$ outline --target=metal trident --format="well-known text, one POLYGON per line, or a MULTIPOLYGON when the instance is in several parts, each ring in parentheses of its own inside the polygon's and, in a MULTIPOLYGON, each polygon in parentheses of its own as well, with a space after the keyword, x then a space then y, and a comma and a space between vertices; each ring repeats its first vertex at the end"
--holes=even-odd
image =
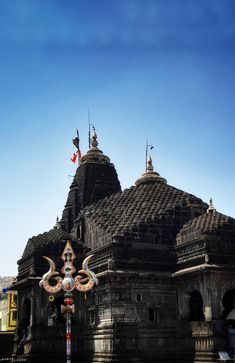
MULTIPOLYGON (((66 349, 67 363, 71 363, 71 317, 75 310, 71 290, 77 289, 78 291, 86 293, 87 291, 91 290, 93 286, 98 284, 98 280, 94 272, 88 268, 88 263, 93 255, 86 257, 83 261, 82 265, 82 269, 78 271, 78 274, 74 279, 72 275, 76 272, 73 262, 76 257, 74 253, 73 248, 68 240, 67 243, 62 254, 61 258, 64 262, 61 272, 66 276, 62 279, 63 278, 57 275, 60 273, 55 270, 55 264, 53 260, 48 257, 43 256, 49 263, 50 267, 48 272, 43 275, 42 279, 39 283, 39 286, 45 289, 49 294, 55 294, 63 289, 65 292, 64 297, 65 297, 64 301, 65 305, 61 305, 61 311, 64 315, 66 319, 66 349), (51 279, 56 280, 56 284, 51 286, 51 279)), ((49 297, 50 302, 54 300, 53 295, 49 297)))

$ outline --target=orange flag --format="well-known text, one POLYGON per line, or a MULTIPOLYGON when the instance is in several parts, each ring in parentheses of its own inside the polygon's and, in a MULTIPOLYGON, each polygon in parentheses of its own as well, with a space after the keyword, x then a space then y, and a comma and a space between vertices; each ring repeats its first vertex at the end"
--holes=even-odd
POLYGON ((75 153, 73 153, 73 155, 71 159, 70 160, 74 163, 75 163, 77 158, 77 154, 75 153))

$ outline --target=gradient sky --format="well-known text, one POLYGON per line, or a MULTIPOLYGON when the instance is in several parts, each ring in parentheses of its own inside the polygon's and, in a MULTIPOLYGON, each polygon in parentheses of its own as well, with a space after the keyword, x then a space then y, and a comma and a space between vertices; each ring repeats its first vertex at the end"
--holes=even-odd
POLYGON ((74 150, 71 140, 77 128, 80 132, 82 153, 86 153, 88 146, 88 122, 87 109, 91 109, 91 121, 97 129, 99 146, 115 165, 123 188, 130 187, 145 169, 145 148, 146 138, 153 145, 152 156, 155 169, 167 179, 168 183, 202 198, 206 202, 212 197, 217 210, 235 218, 234 160, 235 156, 234 132, 235 126, 235 4, 234 0, 40 0, 0 0, 0 163, 1 167, 0 192, 1 207, 0 213, 1 251, 0 276, 17 275, 17 261, 21 257, 28 238, 48 230, 55 224, 56 217, 61 215, 75 168, 69 160, 74 150))

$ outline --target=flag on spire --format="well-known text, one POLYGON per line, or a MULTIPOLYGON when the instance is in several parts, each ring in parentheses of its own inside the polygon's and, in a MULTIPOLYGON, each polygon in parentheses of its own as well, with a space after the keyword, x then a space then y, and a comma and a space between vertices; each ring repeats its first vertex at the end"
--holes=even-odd
POLYGON ((78 161, 80 164, 81 156, 81 152, 80 148, 79 143, 80 142, 78 129, 75 131, 77 132, 77 136, 73 139, 72 140, 72 141, 74 145, 77 149, 76 153, 74 153, 71 159, 72 162, 75 163, 77 159, 78 156, 78 161))
POLYGON ((70 159, 74 164, 76 161, 77 157, 77 153, 73 153, 72 159, 71 157, 70 159))

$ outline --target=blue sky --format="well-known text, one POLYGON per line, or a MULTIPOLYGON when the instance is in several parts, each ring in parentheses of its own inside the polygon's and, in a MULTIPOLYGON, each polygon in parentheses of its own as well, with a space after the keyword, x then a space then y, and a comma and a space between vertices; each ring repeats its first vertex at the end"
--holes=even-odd
POLYGON ((57 215, 61 215, 75 168, 69 159, 74 150, 71 140, 77 128, 80 132, 82 153, 86 153, 88 146, 88 122, 87 109, 91 109, 91 121, 96 127, 100 147, 116 166, 122 188, 130 187, 144 170, 146 138, 153 145, 152 156, 155 168, 172 185, 196 195, 206 201, 213 198, 216 209, 235 218, 234 160, 235 156, 234 134, 235 96, 235 2, 231 0, 95 0, 39 0, 0 0, 0 117, 1 207, 0 211, 1 253, 0 276, 17 274, 17 261, 21 256, 28 238, 48 230, 53 226, 57 215))

